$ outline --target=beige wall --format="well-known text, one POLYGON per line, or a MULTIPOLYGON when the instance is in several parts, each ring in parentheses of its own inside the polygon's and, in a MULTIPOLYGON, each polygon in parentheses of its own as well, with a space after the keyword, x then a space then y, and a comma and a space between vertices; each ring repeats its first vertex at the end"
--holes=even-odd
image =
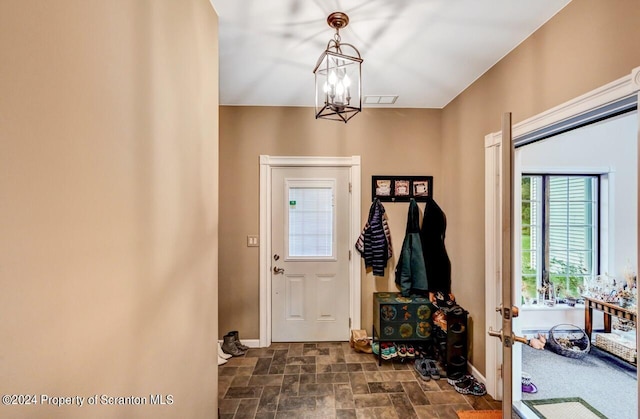
POLYGON ((484 135, 501 130, 502 113, 512 111, 514 124, 630 73, 632 68, 640 66, 640 10, 637 0, 619 0, 603 2, 596 0, 574 0, 556 16, 443 109, 442 129, 443 137, 443 188, 447 191, 442 203, 449 220, 447 244, 453 265, 453 286, 459 302, 470 311, 472 323, 472 362, 481 372, 485 372, 484 223, 484 135))
POLYGON ((0 406, 0 417, 84 418, 89 417, 213 417, 217 410, 217 359, 215 345, 217 334, 218 162, 218 85, 217 16, 207 0, 140 1, 10 0, 0 2, 0 289, 0 394, 47 394, 51 396, 126 396, 173 395, 173 406, 93 406, 73 407, 33 406, 0 406))
MULTIPOLYGON (((259 339, 259 248, 246 246, 246 235, 259 233, 259 155, 343 156, 360 155, 362 166, 362 226, 366 220, 371 202, 371 176, 375 174, 398 175, 434 175, 435 199, 446 194, 440 183, 442 167, 440 160, 441 151, 440 110, 414 109, 366 109, 347 124, 333 121, 315 120, 312 109, 271 107, 224 107, 220 108, 220 239, 220 309, 219 330, 221 335, 230 330, 239 330, 241 338, 259 339)), ((384 278, 374 278, 371 272, 362 272, 362 326, 370 331, 372 322, 372 292, 395 290, 393 270, 396 263, 392 260, 384 278)), ((385 203, 395 248, 400 249, 404 235, 408 203, 385 203)))

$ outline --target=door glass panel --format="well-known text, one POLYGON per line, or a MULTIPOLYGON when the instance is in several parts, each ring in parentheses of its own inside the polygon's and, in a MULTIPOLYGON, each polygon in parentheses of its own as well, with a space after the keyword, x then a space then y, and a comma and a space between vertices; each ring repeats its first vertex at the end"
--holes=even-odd
POLYGON ((296 185, 291 185, 288 189, 288 233, 286 237, 288 244, 288 258, 325 258, 334 256, 334 224, 335 217, 333 201, 334 191, 333 186, 322 186, 314 185, 310 186, 296 185))

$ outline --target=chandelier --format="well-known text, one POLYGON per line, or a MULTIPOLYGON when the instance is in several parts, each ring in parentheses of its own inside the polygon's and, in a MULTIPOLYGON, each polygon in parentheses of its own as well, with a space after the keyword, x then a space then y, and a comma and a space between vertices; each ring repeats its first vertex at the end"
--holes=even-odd
POLYGON ((329 14, 327 21, 328 25, 336 30, 334 38, 329 41, 325 50, 318 60, 314 70, 315 78, 315 109, 316 119, 320 118, 346 122, 362 110, 361 64, 363 60, 359 52, 353 45, 341 42, 339 30, 347 26, 349 22, 348 16, 340 11, 329 14))

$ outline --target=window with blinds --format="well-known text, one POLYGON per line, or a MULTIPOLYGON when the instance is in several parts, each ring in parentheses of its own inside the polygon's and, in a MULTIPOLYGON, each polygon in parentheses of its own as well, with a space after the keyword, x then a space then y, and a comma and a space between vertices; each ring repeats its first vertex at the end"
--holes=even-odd
POLYGON ((313 181, 309 183, 299 181, 289 185, 288 190, 287 232, 285 236, 288 243, 288 258, 330 258, 335 256, 334 249, 335 245, 334 222, 335 218, 334 209, 334 185, 330 183, 313 181))
POLYGON ((599 177, 591 175, 522 175, 522 271, 523 289, 530 295, 536 295, 535 290, 540 288, 543 282, 547 280, 553 284, 558 296, 562 298, 580 295, 587 278, 595 276, 598 272, 598 199, 599 177))

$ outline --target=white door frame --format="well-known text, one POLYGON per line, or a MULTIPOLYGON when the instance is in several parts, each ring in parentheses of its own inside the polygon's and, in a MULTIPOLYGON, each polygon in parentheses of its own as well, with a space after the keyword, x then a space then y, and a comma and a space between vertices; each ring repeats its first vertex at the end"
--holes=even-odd
MULTIPOLYGON (((259 269, 260 299, 260 347, 268 347, 271 343, 271 309, 272 305, 271 294, 271 237, 272 233, 271 224, 271 206, 272 202, 271 179, 272 169, 276 167, 350 167, 350 206, 349 236, 351 243, 355 243, 360 233, 361 225, 361 171, 360 156, 340 157, 312 157, 278 156, 260 155, 260 236, 259 240, 260 252, 259 269)), ((350 302, 349 313, 352 329, 360 329, 361 317, 361 261, 352 254, 349 263, 349 276, 350 302)))
MULTIPOLYGON (((485 290, 486 312, 485 337, 489 327, 499 331, 501 324, 501 318, 494 310, 500 303, 500 285, 502 258, 500 240, 502 229, 500 186, 501 167, 500 148, 502 140, 502 132, 485 135, 485 290)), ((567 102, 514 125, 512 130, 514 141, 518 138, 576 116, 581 115, 608 104, 633 95, 637 95, 640 90, 640 67, 636 67, 628 75, 567 102)), ((502 399, 500 374, 501 356, 501 344, 498 340, 485 338, 486 360, 486 373, 487 393, 497 399, 502 399)), ((514 369, 514 384, 520 382, 519 369, 514 369)), ((514 289, 514 301, 520 301, 520 289, 514 289)), ((519 257, 517 257, 513 270, 518 273, 519 265, 519 257)), ((514 252, 520 246, 516 237, 514 252)), ((640 346, 640 334, 637 334, 639 348, 640 346)), ((519 229, 514 229, 513 235, 517 233, 519 229)), ((638 260, 640 261, 640 247, 638 260)))

